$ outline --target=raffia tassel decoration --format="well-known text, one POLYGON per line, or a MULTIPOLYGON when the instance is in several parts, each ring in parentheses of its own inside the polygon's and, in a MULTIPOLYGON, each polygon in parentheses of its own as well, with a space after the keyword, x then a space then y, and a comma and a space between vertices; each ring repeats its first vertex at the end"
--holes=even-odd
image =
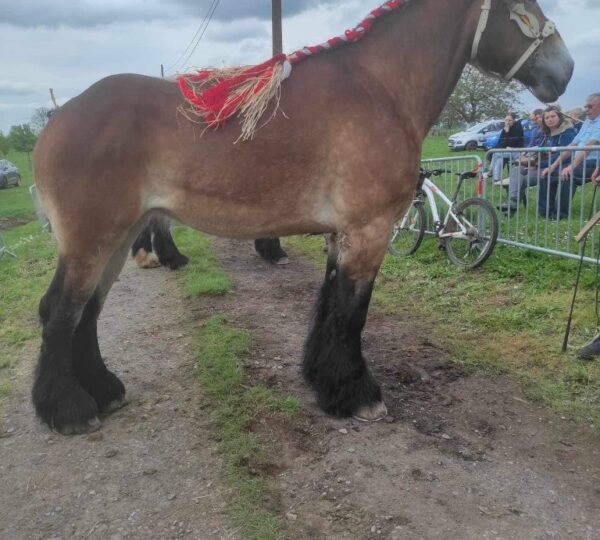
POLYGON ((209 128, 217 128, 224 125, 230 117, 240 115, 241 133, 236 141, 252 139, 257 129, 259 121, 274 97, 275 102, 271 116, 265 120, 265 124, 276 115, 279 105, 281 86, 284 75, 286 56, 281 54, 257 66, 202 70, 195 74, 179 76, 177 81, 188 105, 180 108, 189 119, 195 117, 209 128))

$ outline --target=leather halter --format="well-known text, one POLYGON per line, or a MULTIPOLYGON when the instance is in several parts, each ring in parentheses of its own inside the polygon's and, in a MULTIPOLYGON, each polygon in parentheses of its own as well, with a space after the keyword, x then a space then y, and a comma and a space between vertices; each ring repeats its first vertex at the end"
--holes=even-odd
MULTIPOLYGON (((540 23, 537 17, 525 8, 524 2, 518 2, 510 9, 510 19, 515 21, 524 35, 534 40, 530 46, 523 54, 511 69, 502 78, 506 81, 510 81, 523 65, 542 44, 544 40, 556 32, 556 25, 551 21, 547 20, 540 31, 540 23)), ((471 52, 471 61, 475 61, 477 56, 480 42, 484 32, 487 27, 491 5, 491 0, 483 0, 481 12, 474 39, 471 52)))

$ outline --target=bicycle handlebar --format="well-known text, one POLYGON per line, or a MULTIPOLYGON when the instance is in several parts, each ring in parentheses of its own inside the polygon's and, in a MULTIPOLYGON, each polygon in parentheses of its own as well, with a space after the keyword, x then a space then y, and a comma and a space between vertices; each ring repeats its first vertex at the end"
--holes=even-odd
POLYGON ((456 173, 456 175, 460 177, 462 179, 469 179, 478 177, 478 172, 472 171, 465 171, 467 172, 460 173, 456 173))
POLYGON ((420 168, 420 176, 423 178, 429 178, 432 176, 439 176, 445 173, 451 173, 451 171, 443 169, 438 169, 428 170, 420 168))
MULTIPOLYGON (((420 171, 420 179, 429 178, 433 176, 440 176, 443 174, 449 174, 453 171, 442 169, 438 169, 428 170, 421 168, 420 171)), ((468 171, 460 173, 454 173, 462 180, 466 179, 470 179, 478 177, 478 171, 468 171)))

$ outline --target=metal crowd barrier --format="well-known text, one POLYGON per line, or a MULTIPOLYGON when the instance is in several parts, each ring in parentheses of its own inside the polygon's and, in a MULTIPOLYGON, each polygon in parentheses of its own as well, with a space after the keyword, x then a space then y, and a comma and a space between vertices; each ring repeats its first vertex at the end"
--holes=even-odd
POLYGON ((45 213, 42 208, 37 194, 37 190, 35 184, 29 187, 29 192, 35 209, 36 217, 40 226, 44 231, 51 232, 51 226, 49 221, 45 213))
MULTIPOLYGON (((600 158, 584 160, 583 176, 586 180, 582 183, 571 176, 568 181, 558 180, 562 171, 569 163, 561 164, 550 180, 541 177, 545 161, 550 153, 569 151, 573 160, 577 152, 600 150, 600 146, 576 147, 544 147, 513 150, 495 149, 487 153, 493 162, 498 162, 495 176, 491 163, 476 156, 467 156, 422 160, 422 167, 429 169, 445 169, 451 172, 433 180, 447 194, 451 193, 457 177, 453 173, 478 169, 482 173, 478 181, 465 181, 459 200, 473 196, 485 197, 497 209, 500 227, 498 242, 514 246, 578 260, 582 253, 582 244, 576 242, 574 238, 588 219, 600 209, 600 189, 594 198, 595 187, 590 181, 594 169, 600 165, 600 158), (503 205, 508 205, 512 182, 512 193, 520 191, 516 187, 521 181, 523 195, 514 209, 503 210, 503 205), (520 157, 529 157, 536 164, 525 168, 516 162, 520 157), (489 178, 483 173, 489 169, 489 178), (539 183, 547 183, 540 188, 539 183)), ((596 263, 600 252, 598 235, 592 231, 585 247, 584 260, 596 263)), ((432 230, 431 220, 428 216, 428 230, 432 230)))

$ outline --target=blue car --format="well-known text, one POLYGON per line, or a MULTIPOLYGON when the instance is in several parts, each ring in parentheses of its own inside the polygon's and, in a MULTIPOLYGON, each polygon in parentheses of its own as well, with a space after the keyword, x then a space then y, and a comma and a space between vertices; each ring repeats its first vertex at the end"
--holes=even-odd
MULTIPOLYGON (((501 130, 499 131, 485 133, 482 144, 487 151, 496 147, 498 143, 500 138, 501 130)), ((524 134, 525 147, 530 147, 533 133, 534 122, 528 119, 521 119, 520 122, 523 128, 524 134)))

